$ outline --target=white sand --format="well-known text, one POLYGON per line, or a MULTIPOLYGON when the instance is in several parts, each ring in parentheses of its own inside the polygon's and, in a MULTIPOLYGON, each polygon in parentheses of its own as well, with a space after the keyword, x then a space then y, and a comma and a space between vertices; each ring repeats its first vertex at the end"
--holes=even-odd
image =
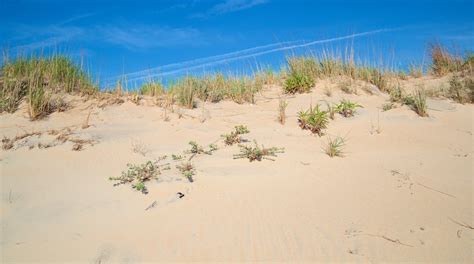
MULTIPOLYGON (((182 110, 184 117, 179 119, 177 113, 170 113, 170 122, 163 121, 163 109, 155 106, 137 106, 130 102, 102 109, 94 108, 90 120, 91 128, 80 129, 89 111, 87 107, 94 101, 84 102, 76 97, 71 110, 53 114, 44 120, 33 122, 28 121, 24 105, 16 114, 0 114, 0 135, 10 137, 27 132, 71 127, 75 137, 95 139, 98 143, 93 146, 85 145, 83 151, 71 151, 72 143, 68 142, 45 149, 28 149, 28 144, 52 141, 53 136, 30 137, 23 147, 17 145, 11 150, 0 150, 1 208, 1 262, 80 262, 107 263, 216 261, 231 262, 381 262, 419 261, 424 262, 473 262, 473 230, 461 225, 473 226, 473 106, 453 103, 447 100, 429 100, 429 118, 422 118, 405 106, 385 112, 380 110, 388 95, 369 95, 361 91, 356 95, 346 95, 334 89, 332 98, 325 96, 322 88, 333 85, 323 80, 312 93, 288 97, 287 122, 283 126, 276 121, 280 88, 269 88, 257 97, 256 105, 228 103, 204 104, 193 110, 182 110), (192 160, 196 168, 195 183, 190 183, 173 167, 180 162, 171 161, 173 170, 163 172, 159 181, 148 182, 149 195, 142 194, 125 185, 114 187, 107 177, 120 175, 128 163, 139 163, 186 150, 191 139, 205 146, 216 141, 220 148, 212 155, 199 155, 192 160), (320 138, 300 129, 297 124, 296 113, 322 100, 337 102, 342 98, 352 99, 364 106, 353 119, 337 116, 329 125, 326 135, 347 137, 345 157, 330 158, 321 150, 328 136, 320 138), (238 124, 247 125, 251 132, 243 137, 268 146, 284 147, 286 151, 273 161, 251 162, 231 158, 239 151, 237 146, 225 146, 219 136, 229 132, 238 124), (132 142, 139 142, 148 149, 145 157, 132 151, 132 142), (181 199, 175 198, 178 191, 186 195, 181 199), (154 200, 157 206, 144 211, 154 200)), ((423 79, 406 83, 422 82, 440 84, 436 81, 423 79)))

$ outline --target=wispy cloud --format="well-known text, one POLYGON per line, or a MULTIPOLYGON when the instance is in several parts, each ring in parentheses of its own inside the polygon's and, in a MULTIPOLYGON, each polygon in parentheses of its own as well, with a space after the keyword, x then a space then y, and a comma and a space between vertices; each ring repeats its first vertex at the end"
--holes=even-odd
POLYGON ((269 0, 227 0, 225 1, 217 4, 213 6, 208 10, 205 12, 192 15, 192 17, 197 18, 202 18, 206 17, 219 15, 243 10, 251 8, 258 5, 265 4, 269 2, 269 0))
POLYGON ((386 29, 382 29, 357 33, 343 36, 319 40, 303 43, 290 43, 285 46, 281 46, 281 43, 278 43, 266 45, 268 48, 259 49, 259 47, 248 49, 249 50, 254 50, 254 52, 245 52, 246 50, 238 51, 229 54, 234 54, 237 56, 230 56, 227 54, 209 57, 191 61, 186 61, 163 66, 143 71, 126 74, 127 77, 133 76, 132 78, 128 78, 129 81, 140 81, 149 78, 154 78, 167 76, 181 73, 185 73, 194 70, 223 64, 248 58, 252 58, 263 55, 283 51, 306 47, 314 45, 339 41, 377 34, 379 33, 395 31, 405 29, 403 28, 390 28, 386 29), (165 68, 172 65, 172 69, 164 71, 165 68), (197 61, 202 61, 202 63, 192 63, 197 61), (281 47, 276 47, 273 45, 278 45, 281 47))
POLYGON ((72 17, 65 20, 56 24, 56 26, 63 26, 67 24, 69 24, 76 21, 95 15, 94 13, 85 13, 87 14, 83 14, 72 17))
POLYGON ((104 40, 117 45, 121 45, 133 50, 138 49, 157 47, 172 46, 180 45, 184 44, 189 45, 203 44, 202 34, 199 30, 192 28, 175 28, 155 26, 145 25, 129 25, 125 27, 113 26, 104 26, 98 27, 98 31, 97 34, 104 36, 104 40))
POLYGON ((227 0, 224 2, 216 5, 212 8, 209 10, 210 14, 221 14, 239 11, 253 7, 257 5, 264 4, 268 2, 268 0, 227 0))
POLYGON ((78 27, 65 27, 53 25, 42 28, 32 27, 22 27, 26 30, 21 33, 24 35, 23 38, 30 41, 27 43, 18 45, 14 48, 18 50, 18 51, 29 52, 42 48, 46 48, 54 46, 58 46, 63 43, 70 41, 81 36, 85 33, 85 29, 78 27))
POLYGON ((13 48, 23 52, 31 52, 38 49, 42 49, 52 47, 57 47, 67 42, 78 43, 104 42, 119 46, 132 50, 146 49, 150 48, 186 45, 190 46, 203 45, 207 43, 206 40, 209 36, 194 28, 185 27, 183 28, 177 28, 154 25, 130 24, 114 25, 82 26, 76 26, 68 25, 72 22, 92 15, 88 14, 75 17, 57 24, 42 26, 32 26, 18 25, 15 36, 10 39, 16 39, 16 46, 13 48))

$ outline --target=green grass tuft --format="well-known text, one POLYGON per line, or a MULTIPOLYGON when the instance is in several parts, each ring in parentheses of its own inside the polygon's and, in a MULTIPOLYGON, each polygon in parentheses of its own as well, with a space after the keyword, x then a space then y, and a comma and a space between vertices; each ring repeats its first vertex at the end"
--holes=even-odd
POLYGON ((322 130, 327 128, 327 125, 329 121, 327 112, 319 109, 318 103, 315 107, 310 106, 309 110, 303 111, 298 112, 298 121, 301 128, 310 130, 311 132, 319 135, 320 137, 323 133, 322 130))

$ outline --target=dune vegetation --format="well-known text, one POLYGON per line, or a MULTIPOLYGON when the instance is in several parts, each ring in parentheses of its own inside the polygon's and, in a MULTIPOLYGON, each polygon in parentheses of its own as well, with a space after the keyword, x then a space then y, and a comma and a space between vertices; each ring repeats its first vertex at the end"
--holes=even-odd
POLYGON ((49 57, 22 57, 11 60, 6 59, 1 69, 0 112, 15 112, 23 100, 27 103, 30 120, 41 119, 50 113, 67 109, 67 103, 63 98, 64 94, 86 95, 109 99, 108 103, 120 103, 125 100, 118 98, 112 99, 103 95, 112 94, 119 97, 125 96, 138 105, 142 95, 157 98, 157 105, 168 106, 175 104, 190 109, 197 107, 198 101, 215 103, 224 100, 230 100, 239 104, 248 103, 255 103, 255 95, 261 91, 265 85, 281 85, 285 94, 308 93, 319 80, 327 78, 342 78, 340 89, 347 93, 352 93, 352 82, 359 80, 375 86, 382 92, 390 94, 392 102, 404 102, 413 106, 412 99, 416 99, 415 110, 425 116, 422 109, 424 93, 420 92, 413 96, 408 94, 403 101, 399 80, 410 78, 420 78, 424 75, 442 76, 451 75, 450 88, 435 95, 449 98, 461 103, 474 103, 474 82, 473 73, 474 55, 469 53, 464 57, 450 53, 446 48, 439 44, 431 44, 429 51, 433 63, 423 72, 423 66, 410 65, 408 74, 392 69, 356 63, 352 51, 346 56, 338 56, 325 52, 320 56, 288 57, 285 69, 279 73, 268 70, 259 71, 250 76, 225 75, 221 73, 209 74, 202 76, 185 76, 169 83, 166 87, 158 81, 146 82, 136 89, 124 91, 122 81, 117 82, 116 88, 107 88, 101 91, 93 81, 90 75, 68 57, 63 55, 53 55, 49 57))

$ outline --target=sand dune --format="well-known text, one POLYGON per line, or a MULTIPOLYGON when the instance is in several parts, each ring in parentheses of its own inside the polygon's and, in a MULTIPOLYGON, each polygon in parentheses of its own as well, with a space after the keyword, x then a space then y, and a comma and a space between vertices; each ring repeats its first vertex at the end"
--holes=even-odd
MULTIPOLYGON (((131 102, 99 109, 93 100, 84 102, 78 97, 70 97, 73 108, 67 111, 50 115, 47 119, 33 122, 29 121, 24 105, 15 114, 0 114, 0 135, 10 137, 36 131, 41 133, 16 142, 12 149, 1 151, 1 257, 3 263, 28 262, 91 262, 95 263, 176 262, 200 261, 205 262, 399 262, 403 261, 440 262, 473 262, 473 248, 473 106, 454 103, 445 99, 429 99, 428 104, 429 117, 422 118, 405 106, 383 112, 380 107, 388 99, 386 94, 369 94, 361 90, 357 95, 344 93, 334 88, 331 98, 324 94, 324 87, 336 87, 332 81, 319 81, 313 93, 288 96, 287 120, 285 126, 277 122, 278 99, 281 95, 281 87, 267 87, 257 98, 256 104, 237 104, 232 102, 202 103, 195 109, 169 113, 169 121, 164 121, 162 108, 150 105, 144 99, 139 107, 131 102), (192 184, 173 167, 180 163, 167 158, 172 167, 147 185, 149 193, 145 196, 128 185, 114 186, 108 177, 120 175, 128 163, 141 163, 161 156, 181 153, 192 139, 205 146, 213 142, 220 148, 211 155, 198 155, 191 159, 197 170, 192 184), (338 116, 330 122, 325 137, 315 136, 298 126, 296 113, 318 102, 338 102, 342 97, 357 102, 363 106, 353 118, 338 116), (220 136, 240 124, 246 125, 251 132, 244 137, 266 146, 285 147, 285 153, 278 154, 274 161, 267 160, 251 162, 232 158, 239 150, 237 146, 225 146, 220 136), (347 137, 344 157, 329 158, 322 150, 328 135, 347 137), (50 130, 62 131, 70 127, 69 139, 91 140, 81 151, 72 151, 74 141, 56 142, 50 130), (91 108, 90 128, 81 128, 91 108), (145 155, 132 151, 137 144, 145 155), (38 143, 51 146, 38 148, 38 143)), ((429 87, 445 80, 424 78, 406 81, 405 87, 415 87, 420 81, 429 87)))

